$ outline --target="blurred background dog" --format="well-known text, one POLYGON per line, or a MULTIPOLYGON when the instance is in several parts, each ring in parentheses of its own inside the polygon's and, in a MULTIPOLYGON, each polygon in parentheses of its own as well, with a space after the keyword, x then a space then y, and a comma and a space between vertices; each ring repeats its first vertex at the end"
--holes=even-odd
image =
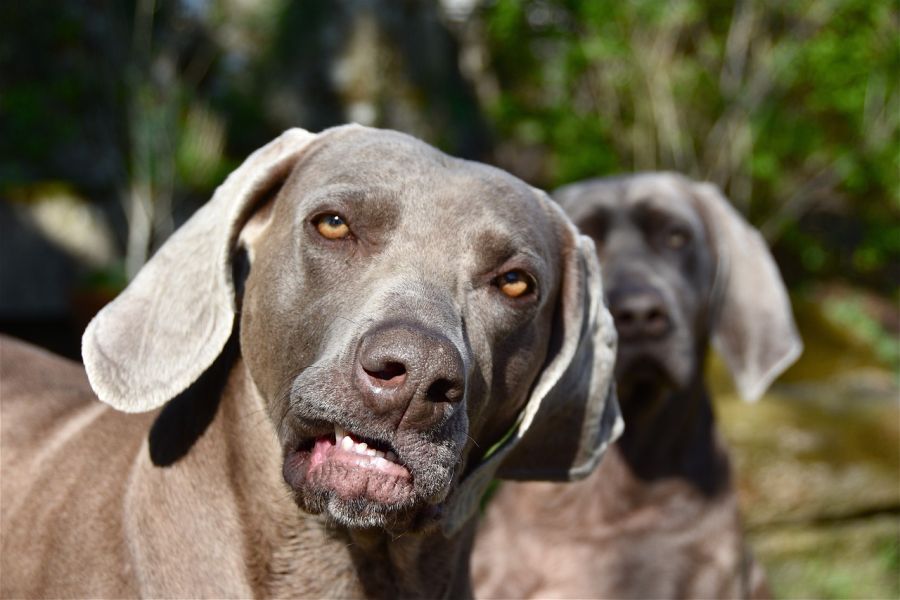
POLYGON ((602 266, 604 292, 619 335, 616 379, 626 430, 608 457, 586 481, 568 485, 505 484, 489 505, 472 563, 479 597, 728 598, 768 596, 764 577, 751 558, 744 543, 727 451, 716 428, 704 371, 709 341, 713 340, 727 362, 743 397, 756 401, 774 378, 795 360, 802 349, 784 286, 767 246, 714 186, 664 172, 575 183, 560 190, 554 196, 583 231, 594 239, 602 266))

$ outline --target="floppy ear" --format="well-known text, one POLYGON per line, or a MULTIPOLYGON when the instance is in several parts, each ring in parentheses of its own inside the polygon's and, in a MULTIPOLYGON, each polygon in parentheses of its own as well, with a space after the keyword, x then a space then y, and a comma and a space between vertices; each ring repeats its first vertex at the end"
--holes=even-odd
POLYGON ((741 396, 747 401, 755 401, 762 395, 774 379, 796 360, 803 348, 793 317, 790 301, 776 264, 762 237, 731 205, 715 185, 707 183, 694 183, 693 188, 699 211, 706 221, 717 252, 717 267, 714 302, 718 302, 712 337, 714 346, 725 360, 741 396))
POLYGON ((82 354, 90 383, 100 399, 118 410, 129 412, 149 411, 162 405, 188 387, 214 362, 231 334, 236 308, 231 262, 240 229, 258 203, 283 183, 306 146, 318 136, 300 129, 292 129, 252 154, 216 191, 212 199, 202 207, 162 246, 123 292, 91 321, 82 338, 82 354))
POLYGON ((567 480, 583 478, 592 472, 608 446, 621 432, 622 422, 616 397, 613 376, 617 337, 612 318, 604 303, 601 276, 593 241, 568 225, 565 230, 568 238, 563 258, 563 274, 550 357, 525 407, 517 438, 497 471, 498 478, 519 480, 567 480))
POLYGON ((449 512, 444 521, 444 532, 452 533, 474 514, 480 500, 494 477, 519 480, 568 480, 584 478, 593 471, 606 449, 621 433, 623 425, 614 389, 613 373, 617 338, 612 318, 603 301, 601 276, 593 242, 590 238, 580 235, 558 206, 548 201, 551 209, 558 214, 564 230, 563 275, 558 303, 556 329, 547 362, 535 385, 515 427, 506 441, 491 454, 461 482, 448 506, 449 512))

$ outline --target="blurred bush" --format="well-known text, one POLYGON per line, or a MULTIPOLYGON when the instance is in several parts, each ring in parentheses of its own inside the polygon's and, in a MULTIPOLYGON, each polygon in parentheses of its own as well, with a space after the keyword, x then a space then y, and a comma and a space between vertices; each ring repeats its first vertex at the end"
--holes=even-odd
POLYGON ((479 86, 484 104, 503 142, 541 154, 544 160, 517 162, 522 152, 501 153, 507 167, 547 188, 577 179, 622 171, 672 169, 717 183, 773 244, 791 284, 840 275, 893 294, 900 276, 900 33, 897 5, 888 1, 828 0, 701 2, 535 0, 527 2, 496 0, 476 10, 468 26, 470 38, 481 44, 478 76, 490 82, 479 86))
POLYGON ((298 125, 314 130, 350 120, 408 131, 460 156, 493 161, 536 184, 548 188, 580 178, 634 170, 673 169, 716 182, 772 243, 787 280, 794 286, 837 276, 896 298, 900 269, 900 84, 900 29, 897 5, 885 0, 741 0, 737 2, 569 0, 446 0, 442 2, 373 0, 306 1, 184 0, 162 3, 148 0, 81 2, 69 0, 53 4, 9 2, 0 6, 0 191, 60 182, 105 211, 130 275, 246 154, 287 127, 298 125))
POLYGON ((163 3, 150 0, 79 2, 68 0, 49 6, 42 3, 4 3, 0 8, 0 197, 10 201, 9 190, 41 189, 49 183, 71 186, 82 197, 102 206, 114 228, 128 275, 132 276, 147 258, 246 155, 288 127, 301 126, 315 131, 349 121, 408 131, 463 157, 484 157, 490 145, 488 127, 475 97, 458 66, 458 46, 435 3, 380 0, 247 2, 243 0, 187 0, 163 3))

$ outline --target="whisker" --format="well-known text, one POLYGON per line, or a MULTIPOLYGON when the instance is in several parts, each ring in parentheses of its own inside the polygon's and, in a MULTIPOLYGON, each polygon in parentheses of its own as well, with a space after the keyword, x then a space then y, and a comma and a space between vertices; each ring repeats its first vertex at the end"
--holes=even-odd
POLYGON ((347 321, 355 325, 359 326, 362 324, 361 323, 350 318, 345 316, 339 315, 337 316, 336 316, 334 320, 340 319, 343 320, 347 321))

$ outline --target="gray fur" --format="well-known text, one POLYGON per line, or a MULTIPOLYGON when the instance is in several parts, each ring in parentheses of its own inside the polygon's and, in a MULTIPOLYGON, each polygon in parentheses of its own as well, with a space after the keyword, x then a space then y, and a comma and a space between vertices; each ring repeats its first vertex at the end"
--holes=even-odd
POLYGON ((469 595, 468 562, 478 501, 495 473, 527 479, 584 477, 622 427, 611 388, 616 333, 604 305, 594 248, 545 195, 499 170, 447 156, 400 133, 347 126, 314 135, 294 129, 252 155, 218 190, 213 199, 165 244, 123 294, 96 317, 83 337, 86 374, 77 366, 7 339, 2 342, 2 596, 108 597, 463 597, 469 595), (379 472, 333 446, 335 424, 398 455, 394 468, 379 472), (501 294, 497 277, 512 270, 528 271, 535 284, 515 301, 501 294), (354 235, 338 241, 318 233, 319 217, 342 215, 354 235))

